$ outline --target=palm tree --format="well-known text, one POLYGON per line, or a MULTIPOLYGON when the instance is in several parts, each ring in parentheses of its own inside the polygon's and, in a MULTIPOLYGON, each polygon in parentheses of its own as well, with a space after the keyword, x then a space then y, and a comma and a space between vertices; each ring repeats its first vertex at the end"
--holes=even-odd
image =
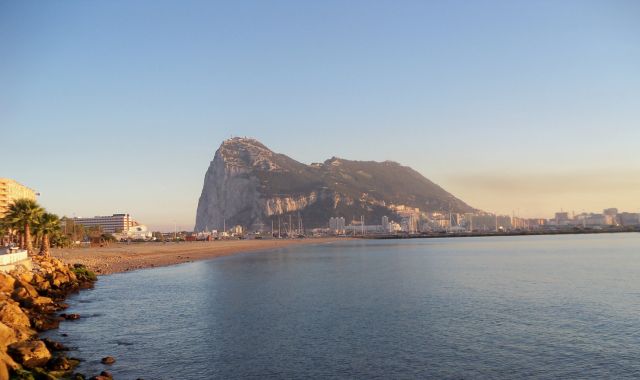
POLYGON ((9 229, 7 225, 3 219, 0 219, 0 245, 4 245, 5 243, 5 238, 8 234, 9 233, 9 229))
POLYGON ((49 238, 50 240, 50 244, 52 247, 63 248, 67 248, 71 246, 71 240, 69 236, 65 234, 62 230, 60 230, 56 232, 49 238))
POLYGON ((50 254, 50 238, 60 231, 60 220, 58 216, 54 214, 44 212, 40 217, 36 226, 36 230, 41 237, 40 251, 39 254, 48 257, 50 254))
POLYGON ((5 221, 23 232, 23 243, 21 247, 27 250, 29 254, 33 254, 33 248, 31 236, 31 227, 37 223, 40 217, 44 213, 44 209, 34 200, 24 198, 14 201, 9 207, 7 215, 5 217, 5 221))

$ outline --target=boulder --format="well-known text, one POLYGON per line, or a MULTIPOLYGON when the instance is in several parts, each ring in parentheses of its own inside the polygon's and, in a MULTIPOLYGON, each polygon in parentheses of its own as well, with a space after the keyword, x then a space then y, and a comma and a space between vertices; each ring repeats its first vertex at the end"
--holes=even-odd
POLYGON ((13 292, 12 297, 16 300, 25 303, 30 302, 31 298, 32 298, 27 290, 23 287, 19 287, 13 292))
POLYGON ((54 316, 36 313, 32 315, 30 319, 33 327, 38 331, 44 331, 58 328, 61 318, 54 316))
POLYGON ((51 358, 51 354, 43 341, 37 340, 32 341, 25 341, 11 344, 8 348, 8 352, 15 361, 27 368, 44 367, 51 358))
POLYGON ((10 377, 2 377, 5 371, 9 372, 9 370, 13 370, 15 371, 20 369, 20 365, 13 360, 5 351, 4 349, 0 351, 0 379, 7 379, 10 377))
POLYGON ((7 364, 0 360, 0 380, 7 380, 10 378, 9 375, 9 369, 7 365, 7 364))
POLYGON ((42 291, 46 291, 52 288, 50 282, 46 281, 42 283, 36 285, 39 290, 42 291))
POLYGON ((37 289, 46 291, 47 290, 51 288, 51 285, 49 281, 44 277, 39 274, 35 274, 32 283, 37 289))
POLYGON ((101 359, 101 361, 102 364, 110 364, 108 365, 115 363, 116 360, 112 356, 108 356, 101 359))
POLYGON ((43 368, 37 367, 39 368, 34 368, 31 372, 35 378, 37 380, 58 380, 58 376, 52 372, 50 372, 43 368))
POLYGON ((69 347, 68 347, 61 343, 53 340, 49 338, 44 338, 43 341, 47 347, 50 351, 69 351, 69 347))
POLYGON ((38 297, 33 298, 32 303, 34 305, 48 305, 53 303, 53 301, 51 298, 42 296, 38 296, 38 297))
POLYGON ((31 282, 33 279, 34 275, 32 271, 23 271, 19 276, 19 281, 27 283, 31 283, 31 282))
POLYGON ((14 343, 18 341, 15 330, 0 321, 0 351, 4 351, 7 345, 14 343))
POLYGON ((31 297, 36 297, 39 295, 35 287, 28 282, 22 281, 24 280, 19 280, 15 282, 15 286, 14 296, 21 288, 24 289, 22 292, 26 292, 27 295, 31 297))
POLYGON ((69 304, 62 302, 58 302, 57 301, 56 306, 58 310, 63 310, 68 308, 69 306, 69 304))
POLYGON ((56 357, 49 362, 47 366, 50 370, 55 371, 65 371, 63 372, 69 371, 73 369, 79 365, 80 361, 72 358, 67 358, 64 354, 56 357))
POLYGON ((33 369, 32 372, 36 380, 58 380, 58 376, 54 375, 54 373, 51 373, 46 370, 42 368, 38 367, 33 369))
POLYGON ((13 328, 20 327, 29 327, 30 325, 29 318, 17 304, 12 301, 6 301, 0 302, 0 322, 1 322, 13 328))
MULTIPOLYGON (((15 341, 27 340, 28 339, 35 335, 35 331, 31 329, 30 321, 27 315, 15 304, 9 302, 0 303, 0 323, 12 330, 12 331, 15 336, 15 341)), ((5 343, 3 347, 14 342, 4 341, 5 343)), ((4 342, 1 338, 0 342, 4 342)))
POLYGON ((37 285, 44 283, 42 282, 47 282, 47 281, 44 276, 39 273, 34 273, 33 278, 31 282, 32 284, 37 285))
POLYGON ((13 276, 0 272, 0 292, 7 292, 9 293, 13 291, 15 282, 15 278, 13 276))
POLYGON ((60 272, 56 271, 51 276, 51 284, 55 287, 60 288, 62 287, 69 282, 69 277, 64 274, 60 272))

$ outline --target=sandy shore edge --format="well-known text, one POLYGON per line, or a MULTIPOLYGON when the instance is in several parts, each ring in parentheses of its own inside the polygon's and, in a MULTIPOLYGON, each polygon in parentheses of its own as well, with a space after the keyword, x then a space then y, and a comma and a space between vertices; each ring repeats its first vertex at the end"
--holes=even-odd
POLYGON ((141 243, 114 243, 106 247, 59 249, 52 250, 52 256, 60 259, 69 264, 81 263, 100 275, 125 272, 141 269, 174 265, 193 261, 209 259, 243 253, 263 251, 294 246, 333 243, 337 241, 350 240, 343 238, 308 238, 302 239, 227 240, 222 241, 166 243, 155 242, 141 243))

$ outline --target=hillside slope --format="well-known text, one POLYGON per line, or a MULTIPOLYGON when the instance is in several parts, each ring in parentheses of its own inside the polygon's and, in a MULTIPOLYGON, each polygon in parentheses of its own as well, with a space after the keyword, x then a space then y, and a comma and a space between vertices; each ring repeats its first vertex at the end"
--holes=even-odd
POLYGON ((271 229, 271 221, 286 223, 293 214, 296 226, 299 214, 306 228, 325 227, 330 217, 341 216, 348 220, 362 216, 372 224, 379 224, 382 216, 396 217, 390 206, 403 205, 429 211, 472 212, 473 208, 449 193, 411 168, 394 162, 354 161, 334 157, 320 164, 307 165, 272 151, 255 139, 233 138, 223 142, 217 151, 206 173, 197 211, 195 230, 200 231, 240 225, 252 229, 271 229))

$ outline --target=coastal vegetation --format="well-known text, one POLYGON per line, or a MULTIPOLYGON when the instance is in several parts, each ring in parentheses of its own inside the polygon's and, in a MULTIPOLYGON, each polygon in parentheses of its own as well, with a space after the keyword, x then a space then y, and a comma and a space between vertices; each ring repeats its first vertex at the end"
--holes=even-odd
POLYGON ((3 219, 3 224, 15 232, 20 243, 20 247, 27 250, 30 255, 34 252, 34 246, 32 238, 32 229, 40 220, 45 211, 38 203, 30 199, 18 199, 9 205, 8 213, 3 219))
POLYGON ((70 247, 83 241, 89 241, 101 245, 116 241, 112 235, 104 232, 100 226, 88 228, 76 223, 72 218, 62 217, 49 212, 35 201, 28 199, 18 199, 11 204, 6 215, 0 219, 0 238, 4 244, 13 245, 26 250, 30 256, 38 255, 45 256, 50 256, 52 247, 63 248, 70 247))
POLYGON ((81 317, 77 314, 56 314, 69 306, 64 302, 68 293, 91 287, 97 279, 96 274, 81 264, 69 265, 58 259, 51 257, 51 246, 61 247, 68 246, 75 238, 83 239, 86 233, 81 226, 69 224, 71 234, 63 230, 61 220, 57 215, 48 212, 36 202, 30 199, 18 199, 10 205, 6 214, 0 221, 0 236, 2 243, 20 247, 28 252, 30 260, 16 264, 13 268, 0 271, 0 380, 9 379, 56 379, 60 378, 85 379, 83 375, 73 373, 74 368, 81 362, 77 359, 68 357, 65 353, 69 349, 63 345, 48 338, 40 339, 37 333, 57 328, 61 320, 74 320, 81 317))

